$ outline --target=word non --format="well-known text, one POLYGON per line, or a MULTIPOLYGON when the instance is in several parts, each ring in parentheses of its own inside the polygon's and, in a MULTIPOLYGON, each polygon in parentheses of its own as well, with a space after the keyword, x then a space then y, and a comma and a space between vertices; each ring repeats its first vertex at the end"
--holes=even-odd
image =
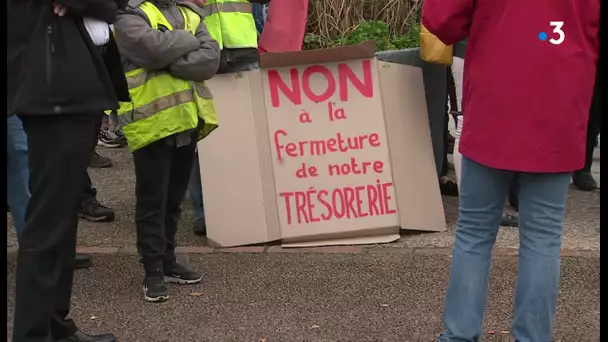
POLYGON ((337 66, 337 76, 334 71, 324 65, 312 65, 307 67, 302 71, 300 76, 300 68, 294 67, 289 70, 290 80, 290 86, 283 80, 278 70, 272 69, 267 71, 271 102, 273 107, 280 107, 280 94, 287 98, 293 105, 302 105, 302 93, 311 101, 316 103, 326 101, 334 96, 337 90, 341 101, 348 101, 349 97, 348 88, 348 83, 355 87, 361 96, 369 98, 374 97, 373 79, 372 74, 371 61, 368 59, 356 62, 349 62, 350 64, 357 63, 361 63, 363 74, 363 79, 359 78, 354 72, 350 65, 346 63, 339 63, 337 66), (325 90, 318 94, 314 93, 311 87, 311 77, 316 74, 320 74, 326 79, 327 83, 325 90))
POLYGON ((319 222, 323 221, 347 219, 356 219, 371 216, 393 215, 397 211, 390 206, 392 198, 389 194, 393 184, 389 182, 383 184, 378 179, 375 185, 348 186, 331 189, 322 189, 318 190, 311 188, 305 191, 280 192, 278 196, 284 200, 288 226, 294 222, 298 224, 319 222))
POLYGON ((276 152, 279 161, 283 160, 285 155, 289 157, 316 156, 323 156, 329 153, 340 152, 347 152, 353 150, 361 150, 367 147, 380 147, 380 139, 378 133, 363 134, 344 138, 341 133, 336 133, 336 137, 332 137, 322 140, 308 140, 289 142, 285 144, 280 141, 280 137, 289 135, 285 130, 280 129, 274 132, 273 138, 276 152))

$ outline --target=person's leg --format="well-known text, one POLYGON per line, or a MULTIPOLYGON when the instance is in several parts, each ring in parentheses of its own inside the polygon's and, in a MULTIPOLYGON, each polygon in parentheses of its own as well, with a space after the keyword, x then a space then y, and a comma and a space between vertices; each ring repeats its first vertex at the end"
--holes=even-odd
MULTIPOLYGON (((439 178, 440 190, 442 195, 453 197, 458 196, 458 185, 448 177, 449 169, 448 155, 450 151, 450 145, 454 143, 450 141, 452 137, 449 132, 449 112, 447 91, 446 90, 445 109, 444 121, 443 130, 443 155, 442 166, 439 178)), ((446 68, 446 73, 451 76, 451 72, 450 68, 446 68)), ((454 146, 452 145, 451 148, 453 151, 454 146)), ((448 79, 452 79, 449 76, 448 79)))
MULTIPOLYGON (((462 90, 463 84, 464 58, 454 57, 452 66, 450 68, 454 82, 454 86, 456 95, 457 110, 462 111, 462 90)), ((461 115, 457 118, 459 119, 456 125, 455 138, 454 144, 453 159, 456 176, 458 187, 460 187, 461 177, 461 162, 462 156, 459 151, 459 143, 464 121, 464 115, 461 115)))
POLYGON ((579 190, 586 191, 594 191, 597 187, 597 181, 592 177, 591 169, 593 162, 593 156, 594 150, 597 144, 597 137, 599 133, 600 111, 600 104, 599 83, 596 79, 596 82, 591 107, 589 113, 589 119, 587 128, 586 151, 586 158, 584 167, 576 172, 573 173, 572 178, 574 184, 579 190))
POLYGON ((29 186, 28 152, 27 143, 27 137, 22 125, 22 123, 18 116, 14 115, 7 118, 7 201, 11 209, 11 213, 18 238, 25 228, 26 209, 30 197, 29 186))
POLYGON ((519 228, 520 240, 518 274, 514 307, 514 317, 512 331, 515 340, 521 342, 550 341, 559 288, 560 264, 560 252, 567 195, 571 175, 567 173, 561 174, 520 174, 520 202, 519 209, 520 224, 519 228))
POLYGON ((163 261, 167 242, 165 232, 165 220, 168 188, 174 147, 168 145, 165 139, 153 143, 133 152, 136 180, 136 200, 135 219, 137 235, 137 246, 145 272, 145 276, 143 284, 145 300, 153 302, 168 300, 167 289, 164 282, 163 261))
MULTIPOLYGON (((71 115, 26 116, 22 118, 28 141, 31 198, 28 205, 26 216, 26 227, 19 239, 18 259, 16 275, 16 293, 13 338, 15 342, 43 342, 54 341, 74 335, 77 330, 73 321, 67 318, 70 308, 74 258, 76 246, 77 212, 81 197, 85 171, 90 157, 90 152, 95 144, 94 131, 95 122, 92 114, 75 114, 71 115)), ((89 341, 115 341, 112 335, 93 337, 89 341)))
MULTIPOLYGON (((86 170, 85 175, 85 183, 83 187, 83 192, 82 203, 79 212, 79 218, 83 218, 92 222, 109 222, 115 219, 115 215, 114 210, 105 206, 98 202, 96 195, 97 195, 97 191, 93 186, 89 173, 86 170)), ((107 115, 102 113, 96 122, 97 134, 95 136, 97 142, 99 132, 104 124, 104 119, 107 120, 107 115)), ((94 147, 91 151, 92 159, 95 159, 97 154, 94 147)))
POLYGON ((463 156, 461 170, 462 174, 461 183, 459 214, 454 245, 453 245, 451 269, 444 310, 444 320, 445 332, 437 341, 477 341, 481 335, 482 329, 492 252, 498 230, 504 203, 513 174, 512 172, 488 168, 463 156))
POLYGON ((85 183, 83 189, 83 198, 78 215, 79 215, 79 218, 83 218, 91 222, 109 222, 115 220, 115 214, 114 210, 103 205, 97 200, 97 190, 93 186, 88 170, 85 177, 85 183))
POLYGON ((199 160, 196 153, 195 158, 192 167, 192 171, 190 177, 188 188, 188 192, 192 205, 195 217, 195 221, 193 226, 193 230, 195 234, 200 235, 206 235, 206 224, 204 214, 204 209, 202 189, 199 160))
MULTIPOLYGON (((12 115, 7 120, 7 201, 11 208, 14 208, 11 213, 18 238, 25 227, 25 218, 27 205, 30 198, 29 183, 29 169, 28 156, 27 137, 21 121, 17 115, 12 115)), ((92 262, 92 256, 81 253, 76 253, 74 268, 79 269, 91 267, 92 262)))
POLYGON ((202 278, 202 274, 192 271, 176 262, 175 253, 177 228, 181 214, 181 206, 187 190, 189 177, 192 173, 193 165, 195 161, 196 137, 193 133, 192 140, 192 144, 177 148, 173 152, 173 157, 170 174, 169 184, 167 195, 165 222, 166 245, 163 268, 166 282, 171 282, 185 284, 191 284, 199 282, 202 278))

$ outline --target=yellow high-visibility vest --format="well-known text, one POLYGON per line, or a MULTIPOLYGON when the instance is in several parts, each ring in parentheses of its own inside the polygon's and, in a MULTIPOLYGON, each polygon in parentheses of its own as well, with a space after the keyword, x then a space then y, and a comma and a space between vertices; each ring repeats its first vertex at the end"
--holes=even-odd
POLYGON ((257 48, 258 44, 258 34, 253 15, 253 8, 251 2, 247 0, 208 0, 203 7, 205 15, 204 22, 211 35, 219 44, 221 49, 248 48, 257 48))
MULTIPOLYGON (((214 106, 212 94, 204 82, 194 82, 177 78, 165 71, 152 71, 140 68, 125 73, 132 102, 122 102, 118 111, 119 124, 126 138, 131 151, 135 151, 163 138, 179 133, 196 128, 200 117, 204 123, 199 133, 199 140, 205 137, 218 126, 217 114, 214 106)), ((172 26, 157 7, 151 3, 146 1, 137 6, 146 14, 153 29, 157 29, 160 24, 168 29, 173 30, 172 26)), ((179 9, 184 18, 185 29, 194 35, 201 21, 201 16, 186 6, 179 5, 179 9)))

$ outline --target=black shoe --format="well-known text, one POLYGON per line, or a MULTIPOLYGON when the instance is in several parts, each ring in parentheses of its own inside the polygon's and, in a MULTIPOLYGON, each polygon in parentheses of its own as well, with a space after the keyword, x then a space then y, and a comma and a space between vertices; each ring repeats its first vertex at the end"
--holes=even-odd
POLYGON ((597 189, 597 183, 589 171, 578 171, 574 172, 572 177, 574 185, 581 191, 592 191, 597 189))
POLYGON ((442 195, 450 197, 458 197, 458 186, 454 181, 447 179, 440 179, 440 191, 442 195))
POLYGON ((162 302, 168 300, 168 292, 161 269, 153 271, 147 271, 143 283, 144 299, 149 302, 162 302))
POLYGON ((202 274, 195 271, 189 269, 177 263, 175 263, 170 267, 165 266, 164 277, 164 281, 168 283, 189 284, 193 284, 198 283, 202 280, 203 276, 202 274))
POLYGON ((195 235, 199 235, 206 236, 206 223, 204 218, 198 218, 200 219, 196 219, 193 225, 193 231, 195 235))
POLYGON ((97 145, 100 146, 110 148, 118 148, 123 147, 126 143, 125 139, 117 135, 113 129, 107 128, 101 130, 98 136, 98 141, 97 145))
POLYGON ((74 269, 83 269, 91 267, 93 258, 92 255, 88 254, 80 253, 76 253, 74 265, 74 269))
POLYGON ((518 227, 518 216, 509 214, 507 214, 503 216, 503 217, 500 225, 506 227, 518 227))
POLYGON ((113 163, 111 159, 107 157, 104 157, 100 155, 96 152, 94 152, 94 153, 89 164, 90 167, 97 168, 106 168, 112 166, 113 163))
POLYGON ((112 334, 94 335, 89 335, 79 331, 77 331, 74 335, 60 340, 57 342, 115 342, 117 341, 116 337, 112 334))
POLYGON ((78 214, 79 218, 83 218, 89 221, 94 222, 108 222, 114 220, 115 217, 114 210, 105 206, 101 204, 94 198, 89 198, 84 201, 81 206, 81 209, 78 214))

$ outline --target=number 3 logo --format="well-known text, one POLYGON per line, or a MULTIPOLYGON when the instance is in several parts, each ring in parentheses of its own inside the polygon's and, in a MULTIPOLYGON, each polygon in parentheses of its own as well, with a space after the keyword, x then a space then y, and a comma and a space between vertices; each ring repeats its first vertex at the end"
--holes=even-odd
POLYGON ((558 36, 558 38, 557 39, 551 38, 549 42, 555 45, 560 45, 565 39, 565 34, 562 28, 565 22, 561 21, 552 21, 548 24, 554 28, 552 32, 558 36))

